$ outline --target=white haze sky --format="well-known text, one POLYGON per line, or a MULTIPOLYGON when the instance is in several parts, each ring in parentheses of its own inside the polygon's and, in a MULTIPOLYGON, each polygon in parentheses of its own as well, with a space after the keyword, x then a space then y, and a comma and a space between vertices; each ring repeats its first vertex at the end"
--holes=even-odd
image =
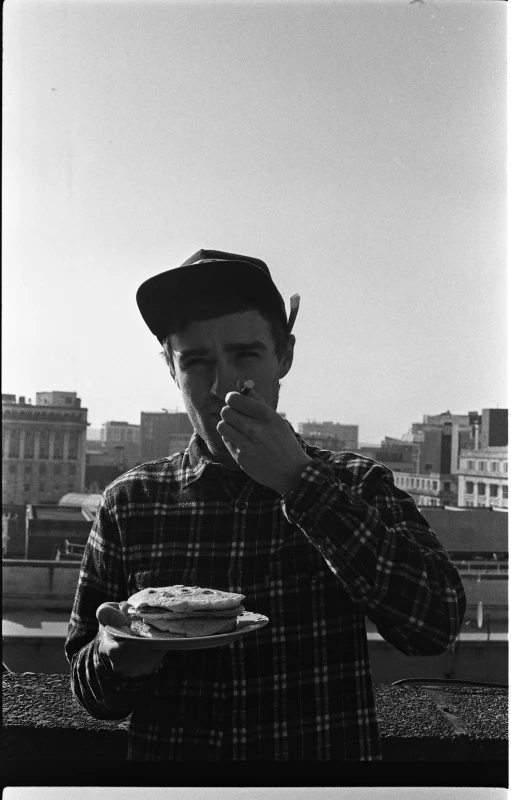
POLYGON ((37 391, 77 391, 93 428, 112 418, 139 424, 141 411, 184 408, 159 353, 161 348, 139 315, 134 296, 143 279, 180 263, 201 247, 228 250, 265 259, 285 300, 297 291, 303 300, 295 328, 297 343, 294 367, 282 386, 280 408, 294 425, 311 418, 358 425, 361 442, 377 442, 385 435, 401 437, 424 413, 459 412, 506 405, 506 175, 506 2, 457 0, 267 3, 79 2, 11 0, 4 5, 3 143, 3 392, 34 398, 37 391))

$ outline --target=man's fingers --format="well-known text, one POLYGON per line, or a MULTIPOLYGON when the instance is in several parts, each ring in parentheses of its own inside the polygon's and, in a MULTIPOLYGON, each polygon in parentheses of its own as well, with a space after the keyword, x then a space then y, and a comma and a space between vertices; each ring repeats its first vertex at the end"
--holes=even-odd
POLYGON ((230 407, 249 417, 258 418, 264 417, 266 411, 269 407, 265 400, 255 390, 251 390, 250 395, 242 395, 238 392, 231 392, 226 395, 225 399, 226 407, 230 407))
POLYGON ((117 603, 113 603, 104 603, 99 606, 96 612, 96 616, 100 624, 104 626, 109 625, 116 627, 122 626, 126 624, 126 620, 123 614, 119 609, 117 603))
POLYGON ((220 423, 217 424, 217 430, 225 441, 226 440, 236 447, 241 447, 247 444, 249 441, 248 437, 241 431, 222 419, 220 423))

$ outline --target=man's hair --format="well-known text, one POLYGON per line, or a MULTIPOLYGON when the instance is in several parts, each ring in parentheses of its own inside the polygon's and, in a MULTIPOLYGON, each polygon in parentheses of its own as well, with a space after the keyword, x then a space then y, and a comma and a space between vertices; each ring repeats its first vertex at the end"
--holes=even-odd
POLYGON ((275 310, 268 306, 254 302, 237 294, 223 292, 211 293, 198 295, 178 306, 173 307, 170 314, 171 322, 168 332, 163 341, 163 350, 162 355, 174 379, 175 370, 170 339, 173 334, 177 333, 193 321, 201 321, 231 314, 254 310, 258 311, 269 324, 276 355, 280 359, 283 355, 290 336, 284 328, 280 317, 275 310))

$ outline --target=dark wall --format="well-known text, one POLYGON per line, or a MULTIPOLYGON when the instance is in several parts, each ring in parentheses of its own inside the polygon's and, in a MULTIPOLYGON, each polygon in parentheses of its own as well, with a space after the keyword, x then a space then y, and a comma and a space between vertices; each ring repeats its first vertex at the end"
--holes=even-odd
POLYGON ((500 446, 504 447, 508 445, 508 409, 484 409, 482 414, 481 437, 481 445, 483 448, 500 446))

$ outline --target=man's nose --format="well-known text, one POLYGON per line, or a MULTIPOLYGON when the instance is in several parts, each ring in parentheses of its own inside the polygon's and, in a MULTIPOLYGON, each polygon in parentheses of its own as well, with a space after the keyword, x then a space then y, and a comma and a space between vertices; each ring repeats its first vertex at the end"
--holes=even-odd
POLYGON ((212 394, 224 401, 226 394, 231 391, 236 391, 237 385, 236 378, 229 369, 220 365, 216 367, 214 371, 213 380, 210 391, 212 394))

